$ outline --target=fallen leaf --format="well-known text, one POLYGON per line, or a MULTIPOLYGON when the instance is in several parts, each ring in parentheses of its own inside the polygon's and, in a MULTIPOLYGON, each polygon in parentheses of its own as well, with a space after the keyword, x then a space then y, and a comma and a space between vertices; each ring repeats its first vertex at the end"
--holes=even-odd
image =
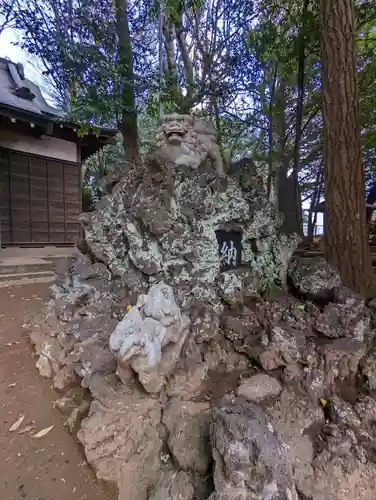
POLYGON ((18 434, 24 434, 29 432, 35 430, 35 425, 30 425, 18 431, 18 434))
POLYGON ((32 437, 36 438, 39 438, 44 436, 50 432, 54 427, 54 425, 51 426, 46 428, 45 428, 41 430, 36 434, 32 437))
POLYGON ((21 425, 25 417, 24 413, 9 429, 9 432, 13 432, 17 430, 21 425))

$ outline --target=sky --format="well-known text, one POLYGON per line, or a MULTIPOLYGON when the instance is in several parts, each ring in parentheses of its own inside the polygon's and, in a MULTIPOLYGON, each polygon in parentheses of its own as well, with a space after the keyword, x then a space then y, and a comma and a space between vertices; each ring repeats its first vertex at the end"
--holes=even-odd
POLYGON ((20 47, 15 45, 21 35, 20 33, 13 29, 9 28, 1 33, 0 38, 0 57, 5 57, 16 63, 21 63, 24 68, 26 78, 27 78, 40 86, 43 95, 48 103, 53 106, 55 104, 52 98, 46 91, 42 76, 42 70, 38 68, 38 61, 36 57, 31 56, 23 51, 20 47))
POLYGON ((26 77, 36 83, 40 83, 41 79, 41 73, 37 68, 35 63, 30 62, 30 56, 24 53, 22 49, 13 44, 17 42, 19 34, 15 30, 11 29, 6 29, 0 36, 0 57, 6 57, 10 59, 16 63, 22 63, 24 67, 26 77))

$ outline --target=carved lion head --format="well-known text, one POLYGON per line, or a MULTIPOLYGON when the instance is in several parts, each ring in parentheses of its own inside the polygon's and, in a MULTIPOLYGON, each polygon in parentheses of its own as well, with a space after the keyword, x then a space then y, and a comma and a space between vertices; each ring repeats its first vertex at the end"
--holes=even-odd
POLYGON ((159 164, 172 163, 178 166, 185 166, 196 170, 209 156, 216 164, 219 156, 220 159, 219 149, 216 140, 216 134, 213 126, 207 121, 188 115, 182 115, 175 114, 165 116, 162 121, 156 135, 155 150, 155 157, 159 164))

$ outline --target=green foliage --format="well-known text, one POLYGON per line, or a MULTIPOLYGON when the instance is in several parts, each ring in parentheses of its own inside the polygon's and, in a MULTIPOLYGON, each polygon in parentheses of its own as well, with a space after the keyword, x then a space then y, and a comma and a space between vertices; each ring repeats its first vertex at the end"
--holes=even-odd
POLYGON ((136 89, 140 98, 145 97, 145 83, 153 77, 154 69, 152 64, 145 66, 145 60, 149 58, 152 63, 156 53, 148 42, 148 31, 150 27, 146 14, 148 7, 147 3, 127 3, 129 10, 133 12, 129 17, 129 26, 123 25, 124 37, 131 37, 134 61, 131 76, 119 49, 119 37, 116 13, 114 3, 108 0, 62 0, 58 2, 51 0, 13 0, 13 11, 17 27, 23 34, 20 44, 24 50, 37 57, 44 67, 44 74, 54 89, 57 102, 68 112, 68 118, 75 121, 105 126, 114 125, 121 120, 122 113, 129 111, 133 113, 133 104, 127 104, 131 109, 124 109, 124 96, 127 89, 136 89), (129 27, 130 35, 126 34, 129 27))
POLYGON ((82 212, 90 212, 94 210, 95 209, 95 205, 99 198, 99 193, 94 193, 93 189, 86 185, 84 185, 82 189, 82 212))
MULTIPOLYGON (((126 162, 122 138, 119 133, 116 137, 116 143, 107 145, 95 154, 88 158, 85 165, 85 174, 83 182, 83 206, 86 207, 85 211, 90 211, 95 204, 103 195, 101 184, 101 180, 115 168, 126 162)), ((139 145, 141 157, 144 157, 151 147, 153 142, 158 124, 158 120, 147 114, 140 114, 138 118, 139 124, 139 145)))

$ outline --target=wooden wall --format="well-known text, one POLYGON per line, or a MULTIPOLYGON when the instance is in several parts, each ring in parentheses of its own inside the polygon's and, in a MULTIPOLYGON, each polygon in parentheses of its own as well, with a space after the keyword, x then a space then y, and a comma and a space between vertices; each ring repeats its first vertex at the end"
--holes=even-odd
POLYGON ((81 166, 77 163, 72 163, 14 151, 0 147, 0 208, 1 240, 2 246, 72 245, 78 240, 80 233, 80 225, 78 221, 78 217, 81 210, 81 166))
MULTIPOLYGON (((29 126, 29 135, 11 130, 10 127, 6 128, 3 123, 0 127, 0 147, 12 150, 55 159, 62 161, 76 163, 80 161, 79 154, 79 149, 76 143, 50 136, 44 135, 36 137, 30 135, 32 131, 29 126)), ((20 128, 20 124, 18 122, 16 127, 20 128)))

